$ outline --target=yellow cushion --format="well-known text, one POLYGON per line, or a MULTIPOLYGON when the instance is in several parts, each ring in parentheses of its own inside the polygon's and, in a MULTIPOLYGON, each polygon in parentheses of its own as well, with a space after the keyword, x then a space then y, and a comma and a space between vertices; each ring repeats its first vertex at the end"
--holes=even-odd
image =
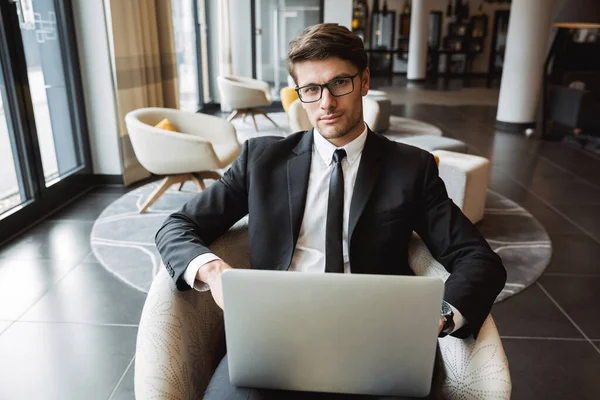
POLYGON ((280 90, 280 95, 282 106, 283 107, 285 112, 287 113, 292 102, 298 99, 298 95, 294 88, 290 87, 285 87, 280 90))
POLYGON ((433 155, 435 160, 438 167, 439 167, 439 161, 440 161, 438 156, 434 154, 433 155))
POLYGON ((174 132, 177 132, 177 130, 170 121, 169 119, 165 118, 155 125, 155 127, 166 130, 174 132))

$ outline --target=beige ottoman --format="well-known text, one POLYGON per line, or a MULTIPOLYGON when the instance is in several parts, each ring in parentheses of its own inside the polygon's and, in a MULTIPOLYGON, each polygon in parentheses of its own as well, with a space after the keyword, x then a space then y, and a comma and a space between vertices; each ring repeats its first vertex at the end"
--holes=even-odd
POLYGON ((482 157, 443 150, 436 150, 431 152, 439 158, 439 175, 444 182, 449 196, 468 218, 474 224, 483 219, 487 189, 489 180, 489 161, 482 157))
POLYGON ((415 136, 409 136, 397 138, 393 138, 392 140, 417 147, 431 152, 435 150, 443 150, 460 153, 467 153, 468 149, 467 144, 457 139, 435 135, 417 135, 415 136))

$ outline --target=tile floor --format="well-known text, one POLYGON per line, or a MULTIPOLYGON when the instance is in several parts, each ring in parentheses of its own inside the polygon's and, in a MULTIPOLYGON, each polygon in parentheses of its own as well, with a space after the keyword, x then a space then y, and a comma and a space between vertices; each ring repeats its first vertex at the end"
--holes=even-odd
MULTIPOLYGON (((497 323, 510 364, 513 382, 513 399, 598 399, 600 395, 600 244, 600 158, 560 143, 544 142, 494 130, 496 107, 482 106, 396 105, 393 114, 420 119, 440 126, 446 135, 461 139, 468 143, 471 152, 488 157, 493 165, 491 188, 524 206, 545 226, 551 236, 554 248, 553 260, 539 281, 521 293, 495 306, 492 313, 497 323)), ((113 277, 95 259, 90 250, 89 237, 93 222, 105 206, 128 190, 116 187, 99 187, 82 196, 23 235, 0 248, 0 399, 133 399, 133 370, 137 327, 145 296, 113 277)))

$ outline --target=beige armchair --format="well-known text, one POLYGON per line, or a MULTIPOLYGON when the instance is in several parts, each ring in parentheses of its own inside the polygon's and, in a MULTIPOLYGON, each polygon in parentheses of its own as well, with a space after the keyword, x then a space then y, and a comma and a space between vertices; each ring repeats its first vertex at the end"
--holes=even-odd
POLYGON ((233 109, 233 111, 226 121, 230 121, 241 115, 244 120, 247 115, 251 115, 256 132, 258 129, 255 118, 255 114, 262 114, 277 127, 277 125, 267 114, 264 110, 258 108, 272 105, 272 99, 269 85, 265 82, 251 78, 232 76, 219 76, 217 80, 222 101, 233 109))
POLYGON ((128 113, 125 118, 127 128, 135 154, 141 165, 153 174, 165 176, 161 184, 146 200, 138 212, 143 213, 173 184, 179 184, 179 190, 186 181, 191 180, 196 184, 199 190, 205 190, 204 179, 220 179, 221 175, 217 171, 225 168, 239 155, 241 148, 238 142, 235 129, 232 124, 220 118, 203 114, 186 112, 174 109, 156 108, 143 108, 128 113), (165 118, 169 119, 178 132, 167 131, 153 126, 165 118))
MULTIPOLYGON (((138 332, 135 369, 135 394, 137 399, 176 399, 201 398, 218 364, 225 353, 223 318, 222 312, 214 302, 210 293, 191 290, 184 292, 178 292, 164 266, 153 281, 142 314, 138 332)), ((459 339, 448 337, 438 340, 444 365, 445 377, 441 390, 445 399, 510 399, 511 381, 508 364, 498 332, 490 315, 476 339, 459 339)), ((211 250, 235 268, 249 268, 248 251, 248 234, 245 218, 211 246, 211 250)), ((409 249, 409 262, 415 274, 447 278, 448 272, 435 261, 421 240, 415 235, 411 241, 409 249)))
POLYGON ((308 115, 304 109, 300 100, 296 98, 290 105, 287 113, 290 126, 292 132, 296 132, 308 130, 312 128, 312 125, 308 117, 308 115))

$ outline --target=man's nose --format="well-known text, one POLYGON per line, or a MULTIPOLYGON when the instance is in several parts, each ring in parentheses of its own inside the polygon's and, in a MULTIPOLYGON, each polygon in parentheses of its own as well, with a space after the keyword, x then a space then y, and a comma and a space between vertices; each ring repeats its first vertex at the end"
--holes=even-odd
POLYGON ((322 96, 320 102, 320 106, 322 110, 329 111, 334 110, 337 104, 337 100, 335 96, 333 96, 327 88, 323 88, 322 91, 322 96))

